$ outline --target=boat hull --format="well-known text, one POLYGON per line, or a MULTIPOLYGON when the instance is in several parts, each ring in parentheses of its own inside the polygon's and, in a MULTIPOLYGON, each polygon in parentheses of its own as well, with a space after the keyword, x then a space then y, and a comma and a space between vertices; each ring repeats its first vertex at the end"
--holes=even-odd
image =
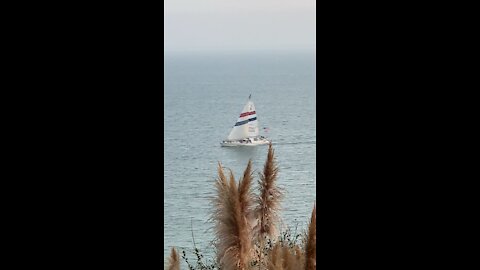
POLYGON ((222 147, 231 147, 244 146, 249 147, 261 145, 266 145, 271 143, 271 141, 266 139, 262 139, 264 140, 260 140, 248 142, 235 141, 227 142, 222 142, 220 143, 222 147))

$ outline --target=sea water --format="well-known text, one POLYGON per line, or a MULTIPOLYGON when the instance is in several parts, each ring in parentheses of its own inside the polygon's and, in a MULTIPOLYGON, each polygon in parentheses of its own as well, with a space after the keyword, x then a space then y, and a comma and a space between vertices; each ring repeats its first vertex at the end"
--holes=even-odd
POLYGON ((297 231, 301 232, 307 226, 316 197, 316 139, 315 98, 316 94, 315 53, 260 53, 218 54, 166 53, 164 63, 164 227, 164 257, 168 257, 172 246, 191 253, 195 244, 209 259, 213 259, 213 225, 208 219, 212 209, 211 199, 215 194, 214 184, 217 174, 217 163, 221 162, 223 166, 232 169, 238 182, 249 159, 253 160, 254 176, 253 189, 257 193, 258 173, 262 170, 267 154, 268 146, 246 147, 221 147, 220 142, 225 139, 236 121, 250 94, 255 105, 262 135, 272 139, 279 170, 277 183, 285 192, 281 212, 282 224, 293 228, 298 225, 297 231))

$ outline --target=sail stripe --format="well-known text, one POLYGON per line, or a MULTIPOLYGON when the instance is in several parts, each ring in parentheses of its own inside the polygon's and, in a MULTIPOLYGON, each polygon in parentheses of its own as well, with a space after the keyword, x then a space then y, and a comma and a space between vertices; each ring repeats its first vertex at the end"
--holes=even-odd
POLYGON ((250 115, 252 115, 256 113, 255 111, 250 111, 252 112, 247 112, 241 113, 240 117, 244 117, 250 115))
POLYGON ((258 118, 255 117, 253 118, 242 121, 236 123, 235 126, 238 126, 243 125, 249 122, 254 121, 258 118))

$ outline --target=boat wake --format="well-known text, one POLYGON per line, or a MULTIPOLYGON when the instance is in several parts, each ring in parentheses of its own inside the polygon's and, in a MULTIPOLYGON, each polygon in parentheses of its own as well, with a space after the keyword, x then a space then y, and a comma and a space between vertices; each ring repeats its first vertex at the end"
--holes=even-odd
POLYGON ((296 142, 274 142, 276 141, 272 142, 272 145, 290 145, 294 144, 292 145, 305 144, 316 144, 316 141, 312 141, 296 142))

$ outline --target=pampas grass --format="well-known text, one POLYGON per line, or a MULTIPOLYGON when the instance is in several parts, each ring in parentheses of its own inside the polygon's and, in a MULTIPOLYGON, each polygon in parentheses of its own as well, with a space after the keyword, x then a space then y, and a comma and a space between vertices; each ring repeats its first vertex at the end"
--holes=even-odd
POLYGON ((305 269, 308 270, 316 269, 316 206, 315 204, 311 215, 311 219, 310 223, 308 227, 308 232, 306 244, 306 250, 305 255, 306 265, 305 269))
POLYGON ((175 249, 175 248, 172 247, 171 252, 169 259, 169 264, 167 269, 170 270, 180 270, 180 263, 178 255, 175 249))
POLYGON ((240 207, 243 214, 244 212, 245 223, 249 225, 247 226, 252 228, 254 219, 253 213, 254 215, 253 209, 254 197, 251 190, 252 178, 253 178, 252 171, 252 162, 250 159, 245 170, 242 178, 239 182, 238 186, 239 198, 240 207))
POLYGON ((219 177, 216 184, 217 192, 217 197, 215 200, 215 209, 213 215, 213 219, 215 222, 215 231, 216 237, 220 240, 217 245, 217 261, 222 265, 222 269, 246 269, 253 249, 252 247, 250 222, 248 218, 252 216, 251 209, 252 199, 251 192, 251 162, 249 161, 243 177, 239 182, 237 187, 233 174, 230 170, 230 178, 228 183, 224 177, 221 166, 219 164, 219 177))
POLYGON ((267 270, 293 270, 302 269, 303 264, 303 254, 298 246, 293 249, 283 245, 277 242, 271 251, 268 258, 268 265, 267 270))
POLYGON ((260 176, 260 180, 258 181, 259 187, 259 195, 256 200, 257 206, 255 209, 255 215, 258 222, 254 228, 254 234, 261 243, 266 236, 274 237, 277 231, 274 225, 279 221, 278 212, 280 208, 280 201, 283 195, 279 188, 277 187, 276 182, 278 170, 274 155, 274 151, 271 143, 268 150, 267 159, 265 163, 263 172, 260 176))
MULTIPOLYGON (((241 179, 236 183, 234 173, 230 170, 227 178, 221 163, 218 163, 218 177, 215 182, 216 195, 213 201, 213 209, 211 220, 214 224, 216 262, 208 266, 199 262, 195 268, 188 262, 184 250, 182 257, 187 263, 189 269, 220 269, 224 270, 253 269, 286 269, 290 270, 299 269, 316 269, 316 205, 314 205, 307 231, 301 245, 296 243, 298 235, 292 241, 289 230, 277 238, 277 227, 279 220, 280 201, 283 197, 283 193, 277 185, 278 168, 275 159, 273 147, 270 143, 265 164, 258 181, 258 195, 252 194, 252 187, 253 177, 251 160, 249 160, 241 179)), ((172 253, 170 257, 170 269, 179 269, 178 256, 176 252, 172 247, 172 253)), ((195 248, 198 261, 201 257, 199 250, 195 248)))

